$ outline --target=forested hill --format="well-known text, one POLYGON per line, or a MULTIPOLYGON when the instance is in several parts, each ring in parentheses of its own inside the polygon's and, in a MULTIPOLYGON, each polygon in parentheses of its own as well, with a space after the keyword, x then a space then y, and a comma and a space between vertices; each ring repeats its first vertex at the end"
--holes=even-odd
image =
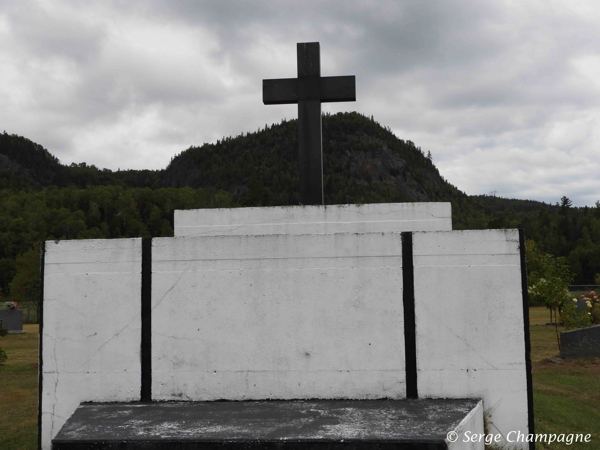
MULTIPOLYGON (((235 137, 226 137, 216 143, 189 148, 173 158, 164 170, 127 170, 115 172, 84 163, 63 165, 47 150, 25 138, 5 133, 0 134, 0 296, 8 294, 11 280, 17 271, 16 258, 31 250, 33 243, 48 239, 105 238, 173 235, 173 209, 298 204, 297 120, 290 120, 235 137)), ((600 272, 600 202, 596 208, 573 208, 565 196, 559 205, 548 205, 537 201, 504 199, 493 196, 468 196, 444 180, 428 155, 412 142, 397 138, 389 129, 358 113, 341 113, 323 116, 323 144, 325 203, 330 204, 380 202, 452 201, 454 229, 524 228, 527 237, 535 240, 540 250, 567 257, 578 283, 593 283, 595 274, 600 272)))
MULTIPOLYGON (((435 201, 457 199, 465 195, 445 181, 429 158, 410 141, 403 141, 373 120, 356 113, 342 113, 323 116, 323 147, 325 204, 355 203, 435 201)), ((226 138, 216 143, 190 148, 174 158, 165 172, 169 186, 212 187, 229 191, 245 205, 282 205, 299 203, 299 182, 297 130, 297 120, 291 120, 234 138, 226 138)))
POLYGON ((58 159, 42 146, 20 136, 7 134, 5 131, 0 137, 0 189, 22 190, 29 191, 51 186, 60 187, 71 186, 84 189, 88 186, 115 185, 127 187, 142 187, 159 188, 164 186, 162 175, 164 171, 142 170, 129 170, 113 172, 107 169, 99 169, 92 165, 88 165, 84 162, 67 166, 60 163, 58 159))

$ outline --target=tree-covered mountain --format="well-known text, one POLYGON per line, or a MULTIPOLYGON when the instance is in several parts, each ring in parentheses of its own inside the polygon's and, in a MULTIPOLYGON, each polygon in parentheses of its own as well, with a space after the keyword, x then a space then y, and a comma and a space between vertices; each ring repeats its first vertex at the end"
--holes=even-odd
POLYGON ((142 187, 159 188, 165 185, 162 175, 163 171, 145 170, 129 170, 113 172, 107 169, 99 169, 93 165, 88 165, 84 162, 67 166, 60 163, 58 159, 40 145, 20 136, 7 134, 5 131, 0 137, 0 189, 24 190, 29 191, 51 186, 60 187, 71 186, 81 188, 85 188, 89 186, 112 185, 127 187, 142 187))
MULTIPOLYGON (((164 170, 128 170, 115 172, 82 163, 64 166, 47 150, 25 138, 5 133, 0 135, 0 295, 8 295, 18 267, 17 258, 34 249, 35 243, 47 239, 105 238, 173 235, 173 209, 298 204, 297 120, 286 121, 235 137, 226 137, 216 143, 189 148, 173 158, 164 170)), ((527 237, 535 240, 539 250, 567 257, 578 284, 594 283, 595 273, 600 272, 600 203, 594 208, 574 208, 565 196, 559 205, 550 205, 531 200, 504 199, 493 196, 468 196, 444 180, 428 156, 412 142, 397 138, 389 129, 357 112, 323 116, 323 147, 325 200, 326 204, 382 202, 447 201, 452 203, 454 229, 524 228, 527 237)))
MULTIPOLYGON (((466 196, 442 178, 430 159, 410 141, 403 141, 373 120, 355 112, 323 116, 323 163, 325 204, 383 202, 405 202, 447 200, 466 196)), ((174 158, 165 171, 167 183, 172 187, 214 187, 229 191, 244 205, 286 205, 299 203, 299 182, 297 128, 297 120, 291 120, 234 138, 226 138, 216 143, 190 148, 174 158)))

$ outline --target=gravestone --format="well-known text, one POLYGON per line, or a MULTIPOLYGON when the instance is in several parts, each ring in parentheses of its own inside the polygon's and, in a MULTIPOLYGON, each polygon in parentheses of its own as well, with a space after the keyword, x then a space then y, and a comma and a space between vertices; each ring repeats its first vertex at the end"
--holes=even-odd
POLYGON ((17 334, 24 333, 23 324, 23 310, 19 309, 5 309, 0 311, 0 327, 7 329, 9 334, 17 334))
POLYGON ((588 327, 560 332, 561 356, 564 358, 600 357, 600 324, 588 327))

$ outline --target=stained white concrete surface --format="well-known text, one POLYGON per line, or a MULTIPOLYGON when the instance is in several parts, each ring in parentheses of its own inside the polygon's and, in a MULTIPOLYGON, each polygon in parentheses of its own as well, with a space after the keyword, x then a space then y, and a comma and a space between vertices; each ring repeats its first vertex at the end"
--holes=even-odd
POLYGON ((528 433, 528 413, 524 326, 518 230, 488 230, 427 233, 413 233, 418 381, 419 397, 445 398, 475 397, 484 399, 484 409, 491 413, 491 433, 498 432, 506 436, 509 431, 528 433))
POLYGON ((484 433, 484 416, 483 401, 480 401, 477 405, 458 426, 455 430, 457 438, 453 441, 446 439, 448 450, 485 450, 485 440, 480 438, 484 433))
POLYGON ((324 234, 348 232, 353 233, 403 231, 443 231, 452 230, 451 203, 394 203, 390 204, 335 205, 321 206, 297 206, 180 210, 175 211, 175 236, 255 235, 280 234, 292 235, 303 234, 324 234))
POLYGON ((158 400, 271 399, 315 398, 403 398, 405 394, 405 375, 401 256, 401 238, 399 233, 366 234, 231 236, 171 238, 158 238, 153 241, 152 325, 153 329, 153 398, 158 400))
POLYGON ((82 401, 132 401, 140 399, 140 353, 141 239, 121 239, 113 240, 46 241, 44 293, 44 309, 42 369, 43 384, 42 405, 42 449, 51 449, 51 440, 82 401))
MULTIPOLYGON (((373 204, 347 209, 327 206, 328 211, 301 207, 289 216, 275 217, 273 208, 262 222, 252 215, 263 209, 211 210, 215 215, 204 232, 215 235, 153 239, 152 318, 152 388, 154 400, 277 399, 310 398, 404 398, 406 390, 405 376, 401 234, 384 229, 398 225, 381 211, 365 214, 373 204), (250 214, 240 229, 221 227, 226 219, 239 226, 242 212, 250 214), (342 229, 378 231, 333 233, 342 229)), ((517 230, 416 232, 413 236, 418 383, 419 397, 442 398, 483 398, 483 408, 491 414, 491 433, 528 432, 527 388, 519 242, 517 230)), ((44 300, 42 431, 44 448, 81 401, 138 401, 140 392, 140 351, 141 239, 124 240, 47 242, 44 300)), ((480 422, 465 424, 465 430, 480 429, 480 422)), ((470 444, 450 448, 481 448, 470 444)))

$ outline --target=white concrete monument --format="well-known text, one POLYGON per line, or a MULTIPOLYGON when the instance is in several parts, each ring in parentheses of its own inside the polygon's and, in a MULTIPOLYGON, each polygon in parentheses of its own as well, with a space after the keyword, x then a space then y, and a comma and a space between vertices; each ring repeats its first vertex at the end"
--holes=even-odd
MULTIPOLYGON (((483 443, 460 443, 466 431, 483 430, 483 410, 491 415, 490 433, 532 432, 533 425, 523 238, 517 230, 451 231, 449 204, 384 204, 177 211, 174 238, 49 242, 45 243, 44 314, 41 362, 41 448, 49 450, 52 440, 82 402, 338 399, 358 400, 391 399, 475 399, 476 407, 461 424, 459 440, 448 448, 483 448, 483 443)), ((68 436, 69 426, 59 438, 68 436)))

